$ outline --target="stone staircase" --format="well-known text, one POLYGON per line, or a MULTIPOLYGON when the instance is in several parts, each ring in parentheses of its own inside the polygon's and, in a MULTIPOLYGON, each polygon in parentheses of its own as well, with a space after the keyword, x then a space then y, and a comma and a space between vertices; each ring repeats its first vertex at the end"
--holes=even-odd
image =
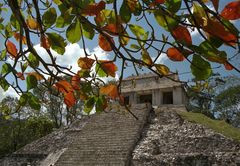
POLYGON ((130 165, 131 154, 140 138, 144 126, 147 122, 151 107, 149 104, 140 104, 131 107, 130 110, 139 118, 137 120, 123 108, 117 111, 113 111, 91 115, 90 117, 86 117, 65 129, 59 130, 48 135, 27 145, 13 154, 12 156, 7 157, 2 161, 0 161, 0 166, 20 166, 24 165, 31 166, 35 166, 39 165, 44 166, 77 166, 112 165, 110 166, 119 165, 130 165))
POLYGON ((140 119, 137 120, 131 115, 127 113, 123 114, 120 112, 111 113, 113 112, 97 114, 91 117, 91 120, 84 127, 81 133, 77 136, 76 141, 72 143, 55 164, 57 166, 71 166, 102 165, 106 166, 107 165, 128 165, 131 159, 131 155, 134 148, 136 144, 139 139, 143 128, 149 114, 149 109, 147 105, 143 104, 141 105, 137 105, 130 110, 140 119))

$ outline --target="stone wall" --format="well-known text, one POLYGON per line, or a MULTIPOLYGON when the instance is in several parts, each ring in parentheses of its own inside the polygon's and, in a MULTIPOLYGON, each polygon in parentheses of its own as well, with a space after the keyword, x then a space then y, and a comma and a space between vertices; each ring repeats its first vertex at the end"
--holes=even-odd
MULTIPOLYGON (((128 96, 129 98, 129 103, 132 104, 137 104, 141 103, 139 99, 141 95, 152 95, 152 105, 155 106, 161 106, 163 103, 163 93, 166 92, 172 92, 173 96, 173 103, 171 104, 178 105, 185 104, 185 94, 183 89, 181 83, 173 81, 165 77, 161 78, 153 74, 144 74, 142 75, 128 78, 122 81, 121 87, 121 91, 124 96, 128 96)), ((176 79, 177 75, 172 75, 172 78, 176 79)))

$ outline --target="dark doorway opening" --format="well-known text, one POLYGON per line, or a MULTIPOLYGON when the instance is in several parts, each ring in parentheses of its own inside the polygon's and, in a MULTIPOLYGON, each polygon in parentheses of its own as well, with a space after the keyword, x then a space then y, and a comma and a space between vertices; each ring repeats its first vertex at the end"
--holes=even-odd
POLYGON ((140 103, 151 103, 152 105, 152 94, 148 94, 144 95, 140 95, 139 100, 140 98, 140 103))
POLYGON ((173 92, 172 91, 170 92, 163 92, 163 104, 173 104, 173 92))
POLYGON ((124 99, 124 103, 127 105, 129 105, 129 96, 125 96, 124 99))

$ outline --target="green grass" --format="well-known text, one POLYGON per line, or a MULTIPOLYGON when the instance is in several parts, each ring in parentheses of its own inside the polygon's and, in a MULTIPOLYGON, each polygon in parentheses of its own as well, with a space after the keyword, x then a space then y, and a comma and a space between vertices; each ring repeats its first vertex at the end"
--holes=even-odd
POLYGON ((191 122, 201 124, 215 131, 233 139, 240 142, 240 129, 234 127, 222 120, 215 120, 211 119, 204 115, 200 113, 185 112, 181 112, 179 111, 178 113, 182 118, 187 120, 191 122))

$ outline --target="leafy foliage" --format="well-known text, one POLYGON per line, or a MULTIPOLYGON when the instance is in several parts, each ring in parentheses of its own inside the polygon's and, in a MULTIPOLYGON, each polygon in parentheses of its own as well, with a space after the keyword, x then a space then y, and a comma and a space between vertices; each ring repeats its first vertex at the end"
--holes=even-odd
POLYGON ((49 92, 58 90, 68 108, 73 108, 79 99, 85 100, 85 110, 89 114, 94 107, 99 111, 104 109, 107 104, 106 99, 121 101, 120 92, 120 85, 126 68, 131 64, 137 73, 138 69, 146 68, 161 77, 167 77, 173 73, 167 65, 156 63, 161 54, 167 54, 170 60, 179 62, 184 61, 189 63, 197 87, 198 82, 207 80, 214 72, 212 68, 214 62, 230 70, 235 70, 240 73, 233 60, 234 56, 226 52, 231 48, 239 55, 239 30, 231 20, 239 21, 240 1, 230 2, 219 12, 219 0, 196 0, 198 1, 176 0, 124 0, 120 2, 113 0, 83 0, 79 1, 73 0, 63 0, 43 1, 15 1, 7 0, 0 3, 1 8, 0 12, 9 12, 10 18, 0 18, 0 32, 5 41, 5 46, 1 51, 0 59, 3 63, 1 72, 0 85, 5 90, 12 86, 21 97, 21 105, 28 104, 35 109, 40 109, 38 100, 32 92, 43 81, 49 92), (57 63, 55 54, 65 55, 67 43, 81 43, 84 49, 84 53, 76 63, 80 67, 76 73, 71 67, 62 66, 57 63), (101 60, 99 55, 88 55, 86 39, 97 45, 103 50, 112 55, 110 60, 101 60), (100 77, 115 77, 118 70, 120 74, 120 79, 117 86, 106 85, 100 77), (45 50, 50 61, 46 61, 33 46, 38 43, 45 50), (200 44, 193 39, 192 30, 196 31, 205 40, 200 44), (25 82, 26 89, 19 82, 25 82), (207 6, 213 5, 215 11, 207 6), (155 54, 157 59, 151 58, 155 54), (160 25, 155 28, 155 24, 160 25))
POLYGON ((0 137, 1 141, 0 142, 0 158, 12 153, 30 142, 42 137, 46 135, 51 132, 54 126, 53 122, 46 116, 39 112, 31 108, 33 106, 29 106, 33 99, 31 98, 30 94, 24 94, 19 100, 11 97, 7 97, 2 100, 0 104, 0 133, 1 131, 0 137))

